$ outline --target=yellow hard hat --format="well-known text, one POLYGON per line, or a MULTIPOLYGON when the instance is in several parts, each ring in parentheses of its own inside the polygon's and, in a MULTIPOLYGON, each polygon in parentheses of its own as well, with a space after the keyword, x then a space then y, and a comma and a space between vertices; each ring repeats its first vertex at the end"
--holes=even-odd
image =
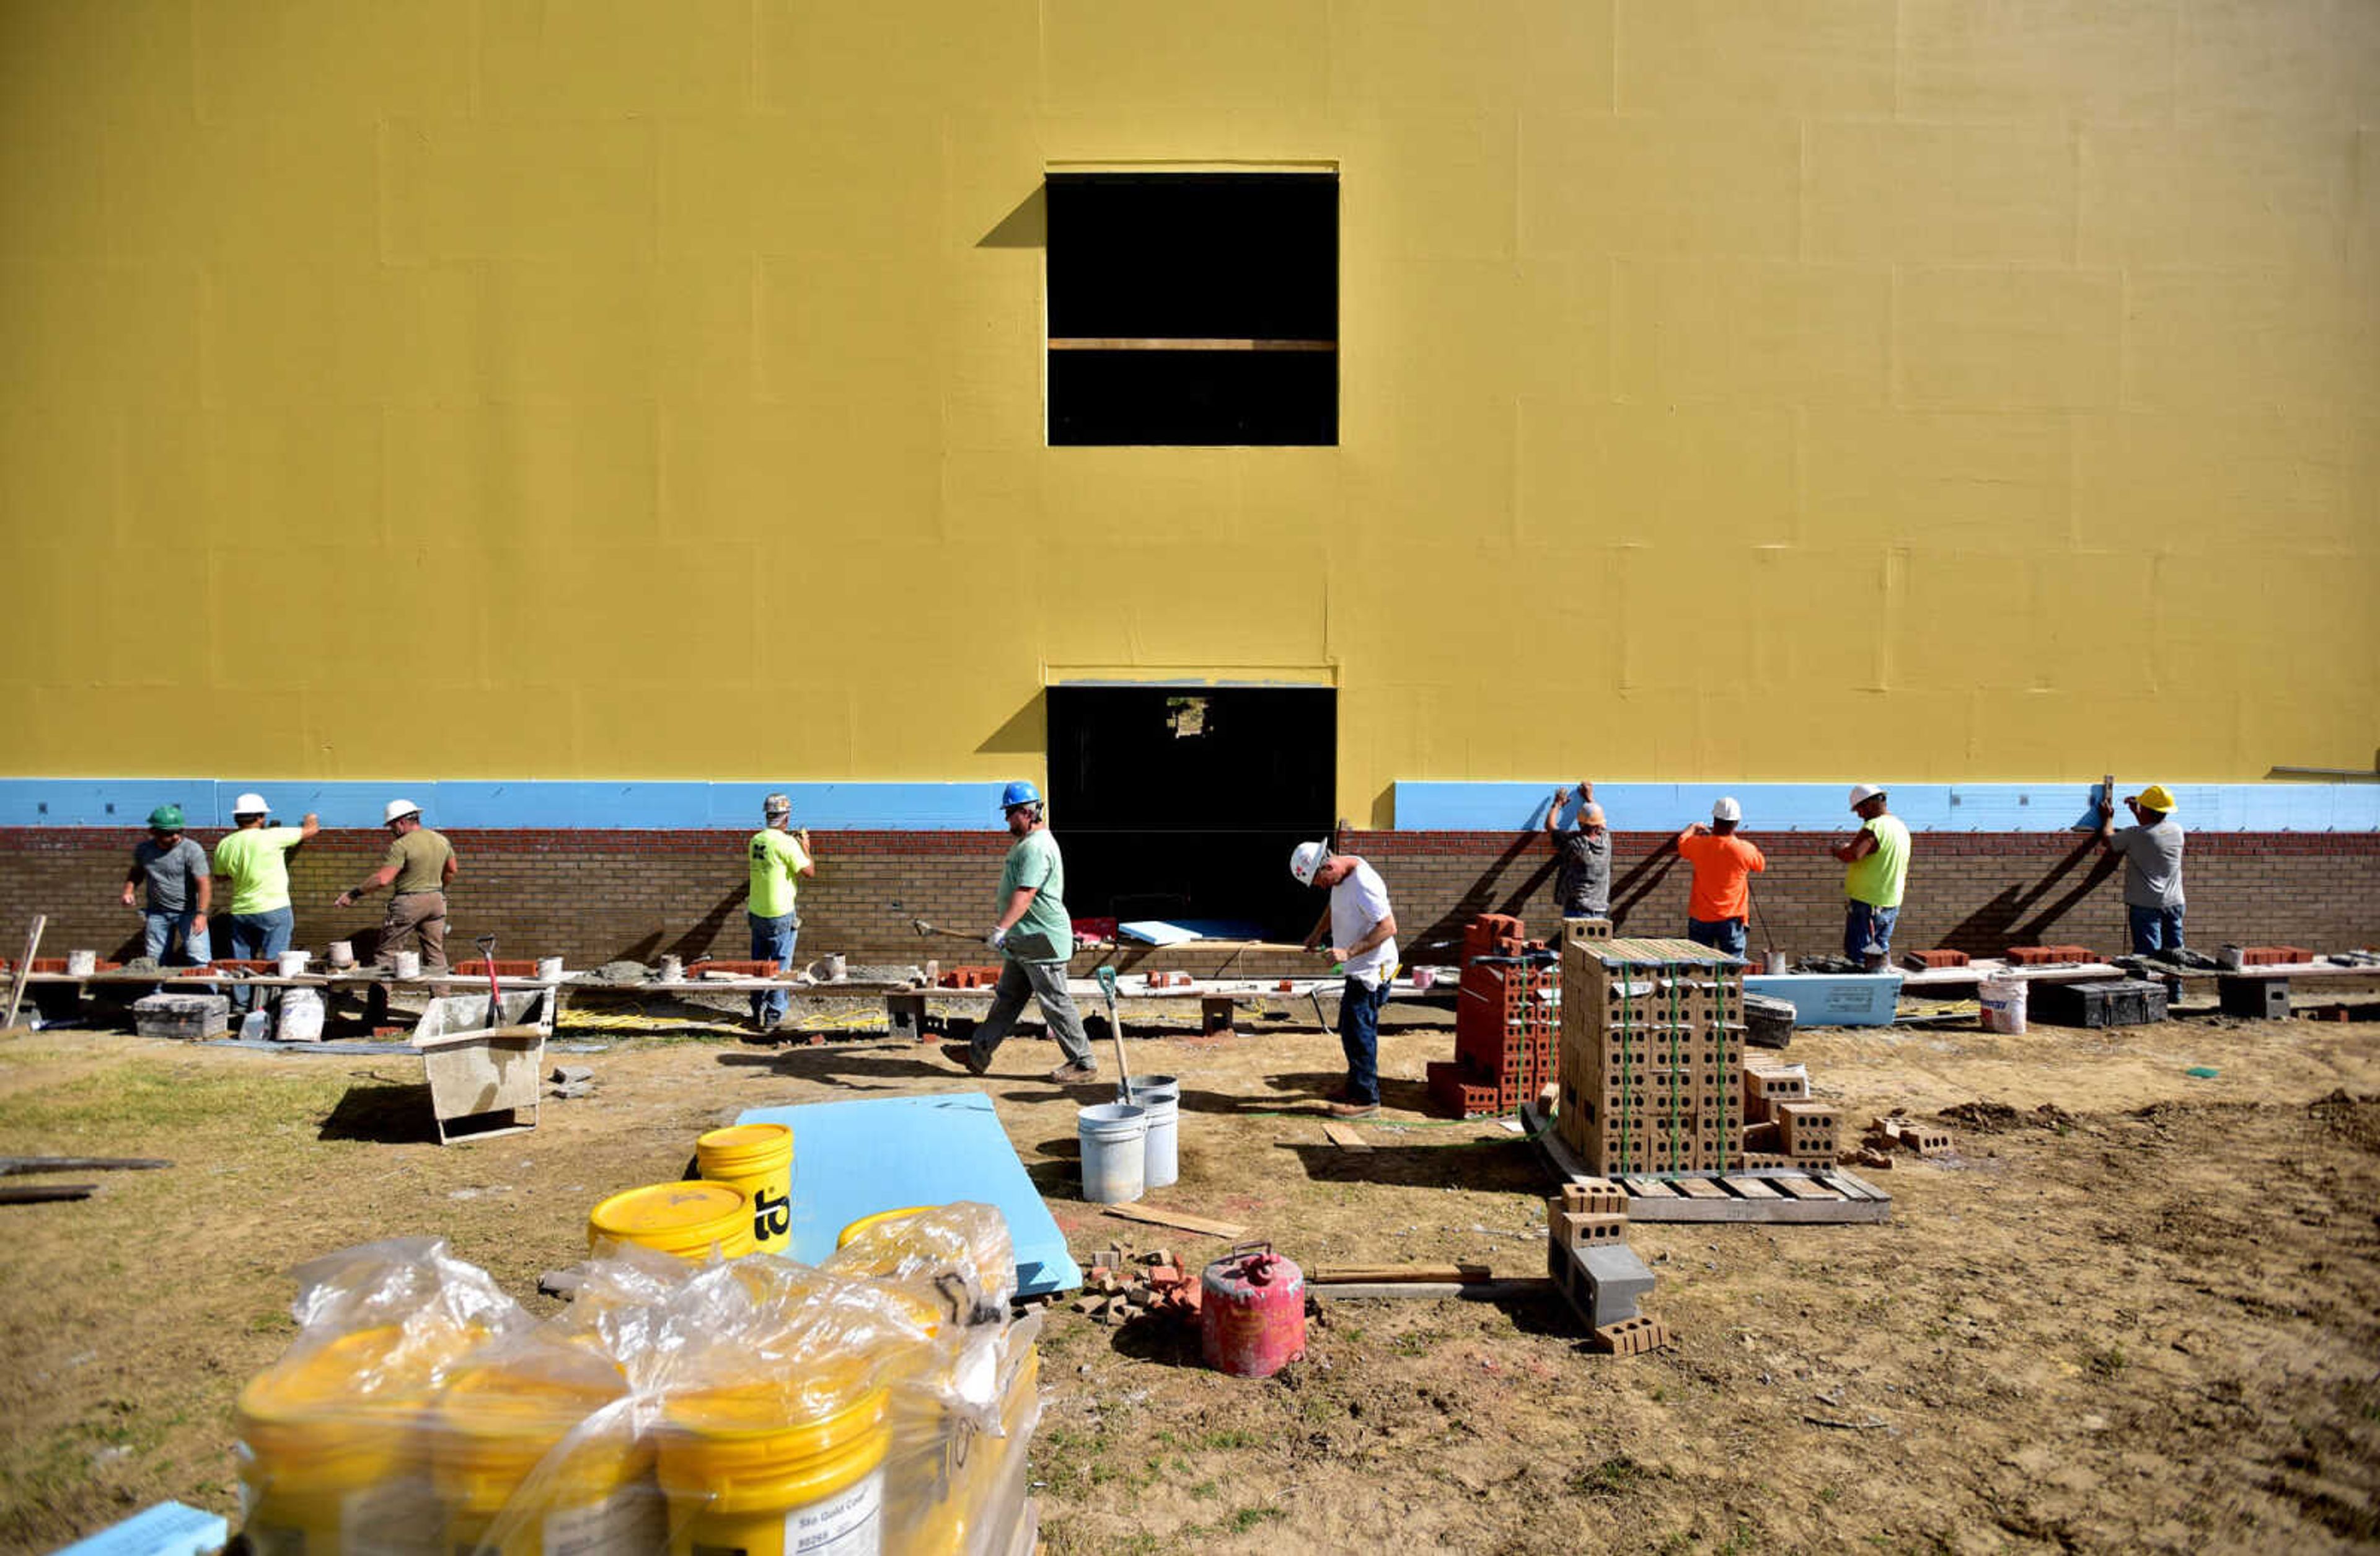
POLYGON ((2170 813, 2177 808, 2173 794, 2164 785, 2159 784, 2147 786, 2136 797, 2138 803, 2143 808, 2170 813))

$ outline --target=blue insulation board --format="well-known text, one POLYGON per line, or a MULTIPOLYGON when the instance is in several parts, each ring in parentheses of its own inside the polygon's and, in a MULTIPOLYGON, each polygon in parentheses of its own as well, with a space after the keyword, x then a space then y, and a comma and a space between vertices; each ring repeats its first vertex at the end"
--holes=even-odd
POLYGON ((55 1556, 194 1556, 221 1550, 230 1538, 226 1517, 170 1501, 154 1506, 58 1551, 55 1556))
POLYGON ((1743 981, 1746 992, 1782 1000, 1795 1006, 1797 1027, 1844 1026, 1888 1026, 1894 1021, 1902 977, 1897 971, 1875 974, 1822 974, 1748 975, 1743 981))
POLYGON ((1026 1173, 987 1095, 977 1090, 927 1096, 877 1099, 747 1110, 737 1123, 781 1123, 793 1128, 795 1155, 790 1258, 816 1265, 833 1251, 838 1232, 854 1221, 884 1210, 969 1200, 995 1205, 1005 1217, 1016 1256, 1019 1295, 1030 1295, 1077 1288, 1084 1280, 1062 1234, 1026 1173))

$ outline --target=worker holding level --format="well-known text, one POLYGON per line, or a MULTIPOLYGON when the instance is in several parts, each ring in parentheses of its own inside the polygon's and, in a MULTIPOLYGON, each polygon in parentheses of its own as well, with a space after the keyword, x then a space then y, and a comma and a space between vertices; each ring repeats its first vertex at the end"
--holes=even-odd
POLYGON ((131 865, 123 883, 120 900, 127 908, 135 907, 135 888, 145 885, 143 954, 162 966, 207 966, 212 960, 208 917, 212 892, 206 851, 184 834, 185 817, 180 806, 169 804, 153 808, 148 819, 150 835, 136 845, 131 865))
POLYGON ((1888 965, 1891 939, 1902 900, 1911 855, 1911 835, 1904 822, 1888 813, 1886 789, 1862 783, 1850 790, 1850 808, 1861 820, 1861 829, 1831 852, 1847 865, 1844 888, 1847 901, 1843 954, 1872 971, 1879 971, 1888 965))
POLYGON ((1323 841, 1300 844, 1293 853, 1290 870, 1300 884, 1329 890, 1330 902, 1304 945, 1308 952, 1322 948, 1327 934, 1330 955, 1341 965, 1344 979, 1340 1006, 1339 1031, 1349 1071, 1341 1092, 1330 1100, 1329 1111, 1334 1118, 1352 1119, 1377 1116, 1380 1104, 1377 1055, 1378 1014, 1388 996, 1398 960, 1395 920, 1384 882, 1370 865, 1355 856, 1331 854, 1323 841))
POLYGON ((1048 831, 1043 799, 1029 781, 1007 784, 1002 801, 1005 821, 1014 841, 1007 854, 999 889, 1000 916, 985 940, 1003 958, 990 1009, 967 1045, 950 1044, 943 1051, 975 1075, 987 1074, 993 1054, 1030 997, 1038 1002, 1051 1037, 1059 1043, 1064 1061, 1048 1076, 1056 1084, 1093 1081, 1098 1074, 1083 1023, 1066 985, 1067 961, 1074 950, 1071 921, 1063 902, 1064 872, 1059 845, 1048 831))
POLYGON ((394 892, 385 915, 375 956, 375 966, 394 970, 395 955, 411 941, 419 949, 424 972, 443 972, 448 965, 443 947, 447 918, 446 886, 460 870, 457 857, 445 837, 421 824, 419 807, 402 798, 390 801, 384 809, 384 824, 393 836, 380 869, 358 885, 338 894, 334 906, 345 907, 385 885, 394 892))
POLYGON ((1554 791, 1543 829, 1552 839, 1557 859, 1556 898, 1562 918, 1607 918, 1609 911, 1611 849, 1602 808, 1594 802, 1592 783, 1582 780, 1577 787, 1577 807, 1571 829, 1559 826, 1559 817, 1571 791, 1559 787, 1554 791))
MULTIPOLYGON (((783 793, 771 793, 763 798, 764 827, 750 837, 747 849, 748 867, 747 920, 750 933, 750 955, 757 960, 774 960, 782 969, 790 967, 797 941, 799 921, 796 910, 797 878, 814 875, 815 867, 807 829, 792 829, 790 798, 783 793)), ((751 1024, 757 1032, 773 1031, 789 1007, 789 991, 781 986, 753 994, 749 1003, 751 1024)))
MULTIPOLYGON (((307 812, 298 827, 268 827, 269 807, 261 795, 250 792, 240 795, 234 804, 234 830, 217 844, 213 862, 214 873, 224 881, 228 896, 228 935, 233 957, 243 959, 273 959, 288 949, 294 930, 294 914, 286 866, 287 852, 316 835, 320 829, 319 816, 307 812)), ((253 999, 253 990, 236 982, 229 992, 234 1010, 246 1011, 253 999)))
POLYGON ((2102 796, 2097 842, 2103 851, 2121 856, 2125 862, 2123 897, 2127 907, 2131 952, 2141 955, 2183 948, 2184 897, 2182 881, 2183 829, 2171 818, 2177 803, 2166 784, 2152 784, 2124 800, 2138 824, 2118 832, 2115 827, 2112 774, 2102 796))
POLYGON ((1691 822, 1675 839, 1676 851, 1692 865, 1694 872, 1690 893, 1687 935, 1692 942, 1742 957, 1748 941, 1749 875, 1765 871, 1765 857, 1757 847, 1736 834, 1742 817, 1740 803, 1730 796, 1715 801, 1711 823, 1691 822))

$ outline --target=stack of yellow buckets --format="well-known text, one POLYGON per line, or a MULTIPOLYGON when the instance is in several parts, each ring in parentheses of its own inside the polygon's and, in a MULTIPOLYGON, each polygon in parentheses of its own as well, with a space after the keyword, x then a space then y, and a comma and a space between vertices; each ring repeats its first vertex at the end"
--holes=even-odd
POLYGON ((438 1241, 404 1239, 347 1250, 298 1270, 300 1337, 239 1395, 237 1419, 247 1542, 257 1556, 711 1556, 1002 1555, 1033 1547, 1026 1451, 1038 1417, 1037 1318, 1011 1321, 1014 1258, 1003 1220, 991 1206, 968 1203, 889 1210, 846 1228, 836 1252, 817 1268, 787 1259, 792 1132, 763 1124, 711 1132, 697 1142, 701 1180, 634 1188, 596 1206, 576 1300, 556 1317, 538 1321, 438 1241))

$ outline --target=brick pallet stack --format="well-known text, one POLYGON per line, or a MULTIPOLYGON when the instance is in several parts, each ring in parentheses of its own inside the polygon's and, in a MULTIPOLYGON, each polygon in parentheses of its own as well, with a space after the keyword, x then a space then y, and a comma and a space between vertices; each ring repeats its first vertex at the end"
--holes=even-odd
POLYGON ((1682 940, 1599 938, 1585 921, 1566 928, 1561 949, 1562 986, 1558 1130, 1589 1172, 1609 1175, 1733 1171, 1742 1167, 1743 960, 1682 940))
POLYGON ((1524 921, 1512 916, 1488 915, 1472 920, 1463 936, 1457 1014, 1456 1059, 1427 1065, 1428 1087, 1440 1106, 1459 1117, 1508 1112, 1536 1095, 1554 1076, 1558 968, 1545 944, 1525 940, 1524 921))

